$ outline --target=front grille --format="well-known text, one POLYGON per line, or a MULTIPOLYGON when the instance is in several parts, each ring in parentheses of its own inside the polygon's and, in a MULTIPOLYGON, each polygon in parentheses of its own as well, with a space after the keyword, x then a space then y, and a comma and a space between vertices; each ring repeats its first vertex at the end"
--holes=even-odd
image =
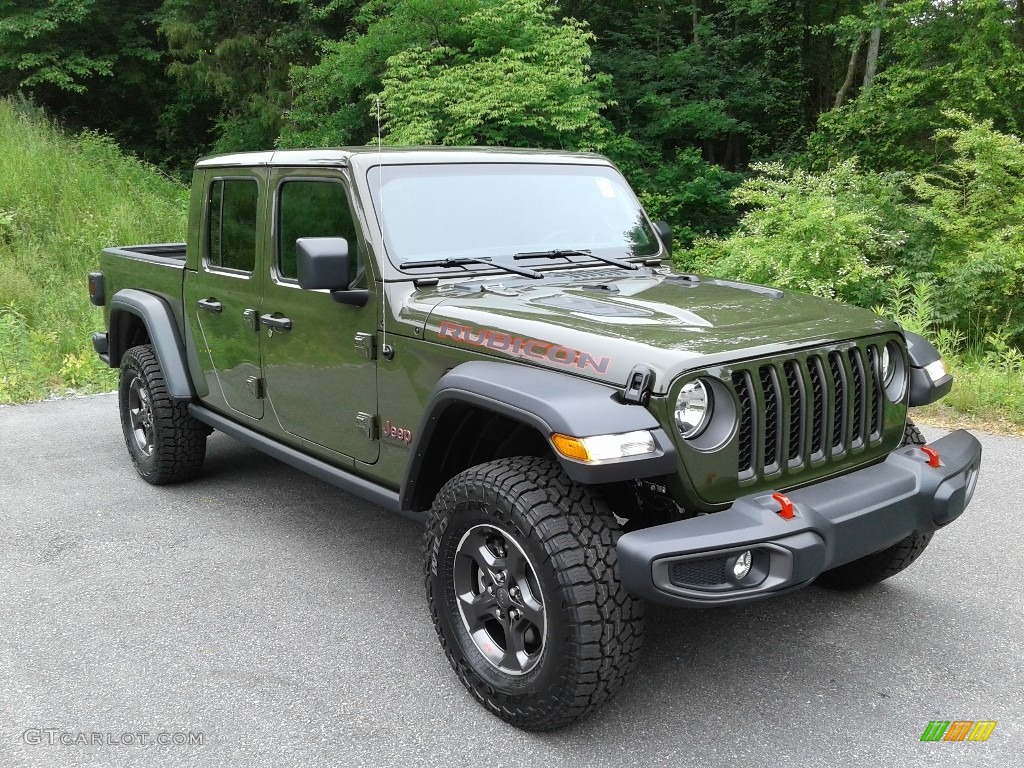
POLYGON ((881 341, 870 341, 831 350, 754 363, 733 370, 730 380, 738 402, 738 478, 743 483, 776 476, 786 471, 790 474, 858 451, 881 442, 884 424, 884 402, 881 375, 881 341))

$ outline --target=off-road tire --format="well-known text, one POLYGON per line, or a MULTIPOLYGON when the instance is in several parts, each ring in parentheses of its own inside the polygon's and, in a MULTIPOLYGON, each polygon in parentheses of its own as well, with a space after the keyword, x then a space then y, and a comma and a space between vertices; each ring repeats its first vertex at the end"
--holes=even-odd
MULTIPOLYGON (((925 550, 932 537, 931 533, 910 536, 885 549, 825 572, 818 577, 816 584, 829 589, 845 591, 859 589, 892 577, 912 564, 925 550)), ((920 431, 912 422, 908 420, 901 445, 925 445, 926 441, 920 431)))
MULTIPOLYGON (((528 456, 496 460, 469 469, 451 479, 439 492, 430 511, 425 538, 425 584, 429 608, 439 640, 455 673, 475 698, 496 715, 519 728, 542 731, 563 728, 606 702, 619 690, 637 662, 643 640, 643 604, 626 593, 619 580, 615 545, 621 530, 606 502, 570 480, 555 462, 528 456), (544 625, 542 645, 526 663, 487 660, 481 649, 502 653, 489 645, 489 634, 479 646, 456 592, 456 581, 476 560, 468 556, 470 536, 494 534, 490 541, 505 540, 510 554, 494 563, 526 560, 519 568, 535 575, 528 590, 543 602, 544 625)), ((486 581, 483 568, 478 566, 478 582, 486 581)))
POLYGON ((140 345, 127 350, 120 361, 119 408, 125 443, 138 474, 149 483, 159 485, 184 481, 198 474, 204 461, 208 428, 188 413, 187 402, 174 400, 169 395, 162 370, 151 345, 140 345))

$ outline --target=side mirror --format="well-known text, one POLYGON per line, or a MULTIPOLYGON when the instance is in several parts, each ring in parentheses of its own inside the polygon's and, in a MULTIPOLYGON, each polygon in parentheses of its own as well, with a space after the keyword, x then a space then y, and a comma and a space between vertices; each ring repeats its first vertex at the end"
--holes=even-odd
POLYGON ((661 221, 653 222, 655 231, 661 240, 669 256, 671 256, 672 250, 672 231, 671 227, 667 222, 661 221))
POLYGON ((333 237, 311 237, 296 239, 297 278, 300 286, 304 289, 346 290, 349 286, 349 250, 347 241, 343 238, 333 237))
POLYGON ((328 289, 334 301, 345 305, 361 307, 367 304, 369 296, 368 289, 358 289, 350 290, 350 260, 348 243, 344 238, 334 237, 310 237, 296 239, 297 274, 299 285, 304 289, 328 289))

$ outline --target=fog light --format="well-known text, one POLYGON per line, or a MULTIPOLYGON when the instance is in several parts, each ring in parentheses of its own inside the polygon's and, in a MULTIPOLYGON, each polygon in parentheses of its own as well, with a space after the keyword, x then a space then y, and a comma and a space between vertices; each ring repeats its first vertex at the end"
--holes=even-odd
POLYGON ((752 565, 752 552, 748 549, 738 557, 733 565, 733 575, 736 581, 741 581, 750 573, 752 565))

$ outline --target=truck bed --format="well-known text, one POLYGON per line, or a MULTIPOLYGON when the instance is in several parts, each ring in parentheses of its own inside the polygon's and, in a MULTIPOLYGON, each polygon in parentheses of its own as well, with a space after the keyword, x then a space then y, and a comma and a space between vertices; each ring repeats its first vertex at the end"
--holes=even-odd
POLYGON ((182 294, 186 262, 186 243, 159 243, 155 244, 129 245, 105 248, 100 256, 100 268, 105 276, 108 301, 106 321, 109 327, 109 299, 123 289, 139 290, 140 286, 145 286, 144 291, 157 296, 164 301, 173 314, 179 333, 184 333, 185 318, 183 313, 182 294))
POLYGON ((104 253, 126 258, 178 266, 183 265, 186 257, 186 243, 165 243, 112 247, 104 249, 104 253))

